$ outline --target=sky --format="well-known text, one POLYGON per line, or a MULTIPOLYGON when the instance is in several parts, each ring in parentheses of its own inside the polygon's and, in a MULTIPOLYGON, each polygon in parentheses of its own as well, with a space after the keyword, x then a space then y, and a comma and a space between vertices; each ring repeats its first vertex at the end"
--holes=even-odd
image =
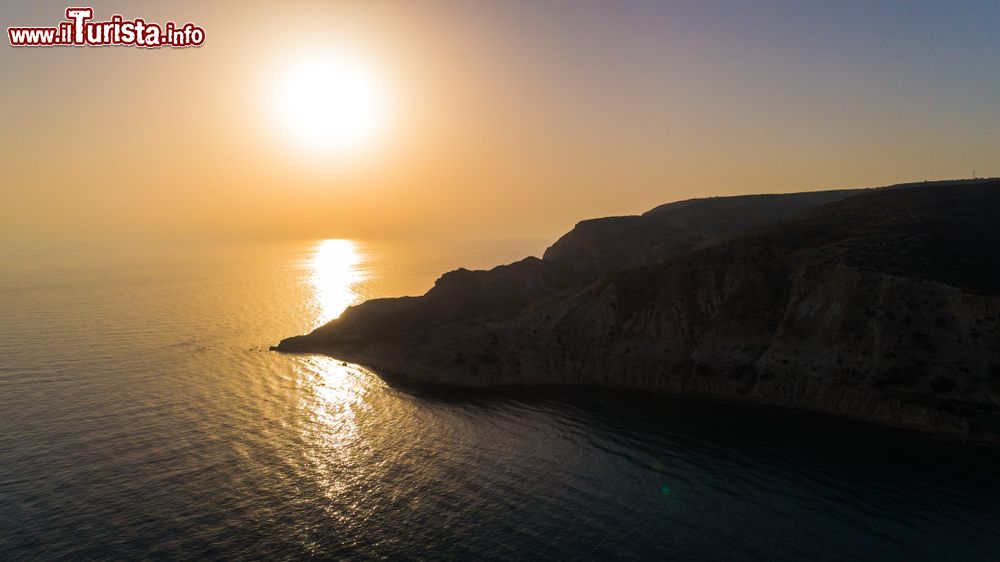
MULTIPOLYGON (((91 1, 97 20, 119 14, 152 22, 191 22, 205 28, 206 42, 197 49, 143 49, 131 47, 12 48, 4 37, 0 50, 0 242, 124 239, 454 238, 555 237, 584 218, 639 213, 664 202, 696 197, 870 186, 929 179, 1000 175, 1000 3, 993 1, 647 1, 389 0, 376 2, 203 2, 91 1), (274 91, 297 64, 319 53, 350 53, 376 76, 384 94, 384 119, 376 140, 354 151, 321 151, 292 138, 276 107, 274 91)), ((2 26, 53 25, 62 19, 66 3, 2 1, 2 26)))

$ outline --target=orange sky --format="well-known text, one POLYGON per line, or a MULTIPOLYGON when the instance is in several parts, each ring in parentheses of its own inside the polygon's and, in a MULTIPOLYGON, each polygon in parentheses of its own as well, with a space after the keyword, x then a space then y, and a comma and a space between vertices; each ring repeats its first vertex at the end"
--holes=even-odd
MULTIPOLYGON (((894 19, 886 8, 790 9, 799 3, 766 2, 751 11, 723 3, 431 2, 288 2, 281 5, 249 2, 93 2, 97 19, 116 13, 153 22, 190 21, 206 28, 207 42, 198 49, 71 48, 0 48, 3 80, 0 139, 0 241, 83 239, 113 237, 164 239, 312 237, 555 236, 582 218, 640 212, 662 202, 698 196, 878 185, 920 179, 1000 175, 1000 83, 994 71, 1000 44, 990 30, 998 14, 994 8, 943 11, 917 1, 905 18, 894 19), (379 140, 359 155, 315 154, 290 141, 276 122, 270 89, 289 64, 329 47, 360 53, 385 81, 393 110, 379 140)), ((61 19, 66 4, 44 1, 5 8, 3 25, 51 25, 61 19)))

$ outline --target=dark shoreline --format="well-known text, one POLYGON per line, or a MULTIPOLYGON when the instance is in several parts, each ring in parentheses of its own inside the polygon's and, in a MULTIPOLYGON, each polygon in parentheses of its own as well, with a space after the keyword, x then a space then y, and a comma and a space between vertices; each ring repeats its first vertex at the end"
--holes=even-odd
POLYGON ((521 398, 535 396, 557 397, 580 393, 590 394, 604 392, 640 401, 666 401, 718 407, 722 410, 733 408, 740 410, 766 412, 791 417, 787 419, 807 418, 825 425, 845 427, 860 430, 864 428, 873 429, 904 439, 916 439, 996 452, 1000 462, 1000 440, 987 440, 971 438, 964 434, 935 432, 841 413, 759 401, 736 400, 709 396, 676 394, 655 390, 586 383, 530 383, 526 382, 483 384, 470 385, 454 382, 424 381, 403 375, 387 372, 366 364, 350 361, 318 351, 283 350, 278 346, 270 346, 269 351, 292 355, 317 355, 356 365, 376 376, 392 387, 423 398, 441 399, 446 397, 459 400, 521 398))

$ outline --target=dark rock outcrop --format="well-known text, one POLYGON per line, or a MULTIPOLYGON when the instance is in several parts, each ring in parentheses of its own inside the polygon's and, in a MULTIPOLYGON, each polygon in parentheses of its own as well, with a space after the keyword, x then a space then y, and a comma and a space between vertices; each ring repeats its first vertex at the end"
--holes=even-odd
POLYGON ((370 366, 386 377, 421 383, 472 386, 540 384, 594 384, 819 411, 943 435, 1000 443, 1000 220, 1000 180, 861 191, 698 200, 659 207, 641 217, 605 219, 606 229, 583 223, 548 250, 543 260, 531 259, 487 272, 452 272, 423 297, 375 301, 361 305, 310 335, 284 340, 276 349, 325 353, 370 366), (640 222, 661 214, 660 222, 640 222))

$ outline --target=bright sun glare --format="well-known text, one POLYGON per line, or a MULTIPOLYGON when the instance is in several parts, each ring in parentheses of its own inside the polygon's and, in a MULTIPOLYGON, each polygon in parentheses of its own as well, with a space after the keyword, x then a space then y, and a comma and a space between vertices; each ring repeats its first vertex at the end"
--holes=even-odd
POLYGON ((277 100, 278 118, 287 132, 305 148, 342 153, 353 152, 366 148, 377 138, 385 124, 388 109, 385 88, 371 66, 361 59, 343 54, 327 54, 303 60, 288 68, 277 84, 277 100))

